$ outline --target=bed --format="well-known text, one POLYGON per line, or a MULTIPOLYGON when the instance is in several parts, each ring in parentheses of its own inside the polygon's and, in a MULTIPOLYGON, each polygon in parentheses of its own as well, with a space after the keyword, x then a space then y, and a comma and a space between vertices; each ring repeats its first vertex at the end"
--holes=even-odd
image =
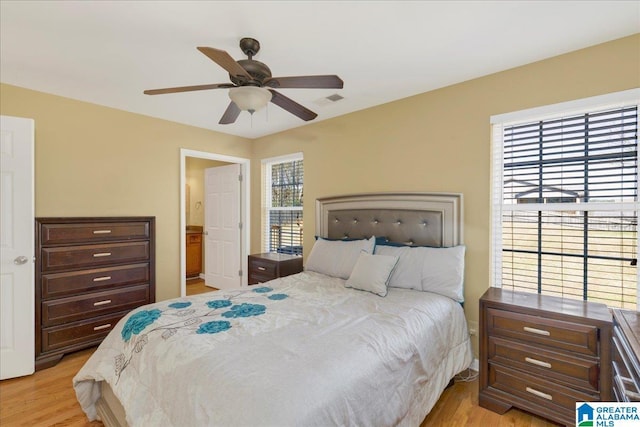
POLYGON ((462 305, 464 250, 462 243, 462 196, 458 194, 424 193, 381 193, 323 198, 316 201, 316 241, 310 253, 303 272, 239 290, 227 290, 159 302, 133 310, 120 321, 72 380, 80 404, 90 420, 99 419, 108 426, 198 426, 202 425, 237 426, 419 426, 454 376, 469 367, 473 357, 462 305))

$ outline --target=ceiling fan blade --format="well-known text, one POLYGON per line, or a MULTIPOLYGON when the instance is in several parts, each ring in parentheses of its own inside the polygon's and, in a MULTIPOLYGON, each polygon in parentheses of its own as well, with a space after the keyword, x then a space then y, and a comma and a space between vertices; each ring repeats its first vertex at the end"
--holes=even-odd
POLYGON ((270 89, 269 90, 272 94, 271 102, 277 105, 287 111, 303 120, 308 121, 312 120, 317 117, 316 113, 299 104, 291 99, 274 90, 270 89))
POLYGON ((236 86, 229 83, 223 83, 221 84, 213 84, 199 85, 178 87, 158 89, 149 90, 145 90, 143 94, 149 95, 153 95, 173 93, 183 92, 204 90, 224 88, 230 88, 236 86))
POLYGON ((219 122, 219 124, 231 124, 235 122, 239 115, 241 111, 232 100, 227 108, 224 113, 219 122))
POLYGON ((339 89, 343 88, 343 81, 336 75, 316 75, 312 76, 301 76, 279 77, 274 77, 265 81, 264 86, 275 88, 330 88, 339 89))
POLYGON ((243 78, 251 80, 252 78, 248 72, 235 60, 225 51, 209 47, 197 47, 197 49, 219 65, 227 71, 231 75, 238 78, 243 78))

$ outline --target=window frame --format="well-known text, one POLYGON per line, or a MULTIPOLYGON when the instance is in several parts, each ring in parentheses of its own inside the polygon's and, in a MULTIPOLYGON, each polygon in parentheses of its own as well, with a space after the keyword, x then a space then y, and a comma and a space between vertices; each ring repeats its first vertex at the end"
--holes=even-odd
MULTIPOLYGON (((502 234, 503 228, 502 223, 504 211, 515 211, 526 208, 515 203, 512 208, 503 204, 503 191, 504 187, 503 174, 504 154, 503 150, 504 136, 504 129, 511 126, 529 122, 550 120, 593 112, 636 105, 638 108, 637 119, 640 119, 640 88, 634 89, 540 107, 491 116, 490 120, 492 136, 491 141, 491 187, 490 262, 490 287, 502 287, 502 234)), ((634 210, 636 214, 636 223, 640 212, 639 200, 632 202, 606 203, 597 203, 597 209, 608 211, 634 210)), ((522 203, 529 210, 548 211, 575 207, 576 203, 522 203)), ((640 271, 636 268, 636 308, 640 310, 640 271)), ((640 239, 637 239, 636 256, 640 251, 640 239)), ((639 225, 635 225, 637 234, 639 225)))
MULTIPOLYGON (((299 211, 302 216, 304 206, 296 207, 278 207, 274 208, 272 205, 272 190, 273 186, 272 175, 272 166, 278 164, 287 163, 297 161, 303 161, 303 169, 304 167, 304 157, 302 152, 298 152, 290 154, 275 157, 267 158, 261 160, 263 181, 262 182, 262 196, 261 247, 263 252, 270 252, 270 237, 271 233, 270 226, 270 214, 272 210, 276 209, 280 211, 299 211)), ((304 187, 304 178, 303 180, 303 189, 304 187)))

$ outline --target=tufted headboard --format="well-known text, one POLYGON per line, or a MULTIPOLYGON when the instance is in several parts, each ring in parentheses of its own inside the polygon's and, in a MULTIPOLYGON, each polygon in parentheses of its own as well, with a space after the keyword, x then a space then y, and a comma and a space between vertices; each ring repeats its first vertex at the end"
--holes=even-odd
POLYGON ((373 193, 322 198, 316 200, 316 235, 332 239, 352 238, 385 237, 390 241, 410 245, 420 245, 438 247, 447 247, 463 244, 462 194, 452 193, 373 193))

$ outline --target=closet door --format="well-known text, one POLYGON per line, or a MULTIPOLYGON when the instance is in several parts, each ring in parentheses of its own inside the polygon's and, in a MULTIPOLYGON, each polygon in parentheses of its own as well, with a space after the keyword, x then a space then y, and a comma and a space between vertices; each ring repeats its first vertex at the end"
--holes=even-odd
POLYGON ((0 237, 1 257, 0 290, 0 379, 4 379, 33 374, 35 361, 34 325, 34 295, 35 291, 34 274, 34 121, 30 119, 5 116, 0 116, 0 150, 1 154, 0 181, 0 237))

